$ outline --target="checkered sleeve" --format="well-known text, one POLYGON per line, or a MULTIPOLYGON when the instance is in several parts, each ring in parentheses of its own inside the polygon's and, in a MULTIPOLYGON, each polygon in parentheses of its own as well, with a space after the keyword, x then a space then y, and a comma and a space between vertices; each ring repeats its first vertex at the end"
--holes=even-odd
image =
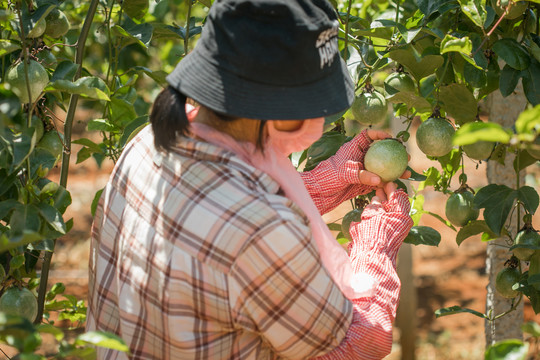
POLYGON ((322 266, 316 249, 311 239, 311 233, 308 226, 300 220, 280 220, 263 228, 242 254, 237 259, 230 275, 230 292, 233 316, 236 325, 248 332, 261 336, 268 345, 280 358, 293 359, 304 359, 323 354, 338 346, 344 338, 352 318, 352 303, 347 300, 322 266))
POLYGON ((398 189, 388 201, 378 205, 369 205, 364 209, 361 222, 353 223, 351 227, 351 235, 354 240, 350 247, 350 258, 355 272, 367 273, 373 277, 377 284, 375 295, 369 298, 361 298, 353 300, 354 306, 352 323, 343 342, 335 349, 317 360, 342 360, 347 359, 354 360, 381 359, 390 353, 392 344, 392 324, 394 320, 399 298, 400 282, 396 270, 396 256, 401 245, 412 226, 412 220, 409 215, 410 205, 407 195, 402 191, 398 189))
POLYGON ((315 169, 301 173, 300 174, 308 191, 320 213, 324 214, 334 209, 343 202, 356 196, 370 192, 374 188, 360 183, 359 175, 359 171, 364 170, 363 161, 366 152, 372 142, 365 130, 342 146, 333 156, 326 160, 319 163, 315 169))

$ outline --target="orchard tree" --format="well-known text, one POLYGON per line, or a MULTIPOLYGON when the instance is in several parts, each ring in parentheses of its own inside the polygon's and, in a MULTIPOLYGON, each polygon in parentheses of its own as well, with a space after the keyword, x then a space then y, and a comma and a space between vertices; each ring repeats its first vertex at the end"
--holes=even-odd
MULTIPOLYGON (((327 119, 327 133, 308 149, 290 157, 299 170, 312 170, 319 162, 333 155, 342 144, 367 127, 384 127, 389 116, 401 119, 405 127, 388 146, 400 152, 402 143, 418 147, 434 165, 414 172, 408 186, 415 224, 406 241, 415 245, 437 246, 442 238, 436 229, 419 225, 422 216, 433 216, 455 231, 458 245, 477 234, 503 252, 495 260, 488 293, 502 304, 481 310, 454 307, 437 310, 437 317, 464 312, 487 320, 486 334, 495 332, 511 314, 519 313, 523 298, 528 298, 536 313, 540 312, 540 241, 531 221, 539 202, 535 188, 523 185, 523 170, 536 165, 540 155, 540 43, 538 17, 539 1, 479 0, 332 0, 340 21, 339 46, 356 86, 356 98, 350 110, 327 119), (488 175, 492 183, 475 191, 468 186, 464 157, 511 169, 508 184, 488 175), (423 210, 425 191, 440 191, 449 197, 444 215, 423 210), (516 108, 504 122, 497 120, 497 107, 518 92, 523 94, 521 101, 511 101, 516 108), (414 142, 410 141, 413 121, 421 120, 414 142)), ((130 139, 148 123, 148 114, 153 98, 165 84, 165 76, 192 49, 204 25, 212 0, 132 0, 116 1, 0 0, 0 253, 0 340, 29 355, 39 348, 42 332, 53 333, 60 344, 58 358, 69 356, 92 357, 91 344, 127 350, 123 342, 112 334, 86 333, 69 342, 51 318, 52 312, 80 327, 85 322, 85 303, 68 294, 62 284, 48 284, 48 274, 54 254, 56 239, 68 233, 74 222, 63 217, 72 200, 67 188, 70 158, 76 155, 76 162, 93 161, 100 166, 106 159, 115 162, 130 139), (86 130, 97 136, 72 140, 72 131, 77 109, 84 107, 93 115, 86 122, 86 130), (59 183, 49 180, 49 170, 60 167, 59 183), (72 155, 72 144, 77 144, 80 150, 72 155)), ((337 241, 346 242, 349 222, 356 221, 369 196, 353 200, 351 212, 341 222, 328 225, 339 232, 337 241)), ((505 333, 488 340, 490 354, 527 351, 524 342, 500 343, 505 333)), ((534 324, 524 329, 536 336, 534 324)), ((101 193, 96 193, 92 212, 101 193)))

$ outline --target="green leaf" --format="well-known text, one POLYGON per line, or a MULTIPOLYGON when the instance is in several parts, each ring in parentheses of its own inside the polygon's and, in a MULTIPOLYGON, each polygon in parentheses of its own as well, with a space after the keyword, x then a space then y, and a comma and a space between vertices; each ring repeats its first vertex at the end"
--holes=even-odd
POLYGON ((11 171, 16 170, 30 155, 33 149, 35 140, 33 136, 34 132, 34 128, 28 128, 18 134, 12 135, 10 141, 12 146, 13 152, 13 158, 11 167, 11 171))
POLYGON ((307 160, 303 171, 309 171, 313 169, 322 161, 327 159, 336 153, 339 149, 348 139, 347 137, 339 132, 335 131, 331 131, 323 134, 321 138, 312 144, 309 148, 307 154, 307 160))
POLYGON ((133 104, 125 99, 117 97, 112 97, 110 104, 110 118, 114 125, 119 127, 123 127, 132 122, 137 116, 133 104))
POLYGON ((9 264, 10 272, 14 271, 13 270, 21 268, 24 264, 24 262, 25 258, 23 254, 19 254, 11 258, 9 264))
POLYGON ((456 242, 458 246, 465 240, 470 237, 477 235, 481 233, 485 233, 490 239, 494 239, 498 236, 493 233, 485 221, 481 220, 475 220, 471 221, 460 229, 456 237, 456 242))
POLYGON ((520 113, 515 123, 516 131, 522 134, 535 133, 540 132, 540 105, 537 105, 532 108, 527 109, 520 113))
POLYGON ((77 157, 76 164, 82 163, 83 162, 92 156, 94 153, 92 150, 86 147, 82 147, 77 154, 77 157))
POLYGON ((47 223, 56 231, 63 235, 66 233, 66 226, 62 217, 59 211, 54 207, 46 203, 39 203, 37 206, 39 210, 40 214, 47 223))
POLYGON ((152 79, 158 84, 164 87, 167 85, 166 76, 169 74, 162 70, 160 70, 154 71, 146 67, 142 66, 136 66, 131 68, 130 69, 127 73, 135 72, 138 73, 143 73, 152 79))
POLYGON ((99 201, 100 198, 104 189, 99 189, 94 196, 91 206, 91 213, 94 218, 96 211, 99 201))
POLYGON ((149 0, 124 0, 122 3, 122 7, 128 16, 134 19, 138 19, 138 20, 142 19, 148 10, 149 6, 149 0))
POLYGON ((109 91, 107 87, 102 80, 96 77, 83 77, 74 82, 67 80, 58 80, 49 83, 45 89, 45 91, 51 91, 56 90, 66 92, 70 94, 77 94, 81 96, 98 100, 102 100, 109 101, 110 99, 106 92, 102 91, 104 90, 109 91))
POLYGON ((514 159, 513 166, 515 171, 520 171, 531 165, 536 163, 538 160, 530 155, 530 153, 526 150, 520 150, 517 155, 514 159))
POLYGON ((111 132, 115 130, 115 127, 107 120, 109 119, 93 119, 88 122, 87 126, 87 130, 90 131, 102 131, 111 132))
POLYGON ((152 37, 153 27, 150 23, 135 24, 131 22, 131 23, 124 25, 125 27, 118 25, 114 25, 112 29, 119 35, 132 40, 147 49, 152 37))
POLYGON ((0 40, 0 57, 1 57, 15 51, 20 49, 21 47, 20 45, 16 43, 9 40, 1 39, 0 40))
POLYGON ((72 201, 71 195, 68 190, 61 186, 59 186, 58 189, 53 196, 53 200, 54 202, 53 206, 61 213, 63 214, 72 201))
POLYGON ((540 324, 539 324, 534 321, 529 321, 521 325, 521 327, 522 331, 529 334, 533 336, 533 337, 540 338, 540 324))
POLYGON ((386 97, 387 100, 393 103, 402 103, 406 104, 409 109, 413 108, 420 112, 430 111, 432 108, 431 104, 424 98, 416 95, 414 92, 402 91, 386 97))
POLYGON ((389 57, 406 68, 417 81, 434 73, 434 71, 444 64, 444 58, 440 55, 434 55, 432 54, 419 57, 415 56, 414 50, 410 47, 408 50, 404 49, 395 50, 388 53, 389 57))
POLYGON ((468 313, 472 314, 481 318, 487 319, 486 315, 480 312, 471 309, 465 308, 463 308, 459 306, 452 306, 450 307, 442 308, 435 311, 436 318, 437 318, 450 315, 462 313, 468 313))
POLYGON ((523 86, 526 98, 534 106, 540 104, 540 64, 538 61, 534 60, 528 68, 521 72, 523 86))
POLYGON ((525 208, 530 214, 534 214, 538 208, 540 199, 538 194, 534 188, 529 186, 522 186, 516 191, 517 195, 517 199, 521 201, 525 207, 525 208))
POLYGON ((529 344, 517 339, 509 339, 507 340, 503 340, 498 342, 493 345, 489 346, 485 353, 484 360, 526 360, 528 351, 529 344))
POLYGON ((450 10, 449 5, 452 5, 453 9, 458 7, 454 0, 416 0, 417 8, 428 17, 433 14, 437 12, 441 13, 441 9, 446 9, 450 10))
POLYGON ((63 80, 72 81, 79 67, 78 65, 71 61, 66 60, 59 63, 56 68, 50 80, 52 82, 59 80, 63 80))
POLYGON ((128 124, 125 128, 121 137, 119 141, 119 147, 122 148, 135 136, 139 133, 138 132, 148 125, 148 121, 149 119, 148 115, 144 115, 136 118, 128 124))
POLYGON ((87 344, 91 344, 97 346, 111 349, 124 352, 129 352, 129 348, 121 338, 114 334, 100 331, 90 331, 83 334, 79 335, 76 339, 75 343, 81 345, 87 344))
POLYGON ((57 341, 59 341, 63 340, 64 336, 64 332, 59 328, 50 324, 46 323, 41 323, 36 326, 37 331, 41 333, 45 333, 53 335, 57 341))
POLYGON ((0 204, 0 220, 3 219, 16 209, 21 207, 24 206, 23 204, 14 199, 6 199, 8 200, 1 201, 0 204))
POLYGON ((475 121, 475 122, 466 123, 457 130, 453 138, 453 144, 460 146, 473 144, 479 141, 485 141, 507 143, 510 141, 511 136, 510 132, 506 130, 499 124, 488 122, 475 121))
POLYGON ((79 138, 81 139, 73 140, 72 142, 73 144, 77 144, 82 145, 89 148, 94 152, 102 152, 100 146, 91 140, 87 138, 79 138))
POLYGON ((506 64, 503 68, 500 73, 499 83, 499 87, 501 94, 505 97, 511 95, 514 91, 521 77, 521 71, 517 70, 506 64))
POLYGON ((413 226, 403 242, 415 245, 419 245, 438 246, 441 240, 441 236, 439 232, 431 227, 425 226, 413 226))
POLYGON ((440 89, 439 98, 444 104, 444 109, 449 115, 453 117, 457 124, 462 124, 474 121, 476 118, 478 111, 478 105, 477 101, 472 93, 465 85, 455 83, 447 86, 442 86, 440 89))
POLYGON ((512 38, 503 38, 494 43, 492 49, 498 56, 500 58, 505 61, 508 65, 517 70, 523 70, 527 68, 531 63, 529 54, 528 54, 527 50, 514 39, 512 38))
POLYGON ((212 4, 211 1, 212 0, 197 0, 201 3, 207 7, 210 8, 212 4))
POLYGON ((407 166, 407 171, 408 169, 411 173, 411 175, 407 180, 420 181, 424 181, 428 178, 425 176, 426 175, 420 174, 414 170, 409 166, 407 166))
POLYGON ((13 236, 19 234, 21 235, 25 232, 39 232, 41 224, 41 221, 39 215, 39 209, 35 205, 29 204, 25 204, 15 208, 10 218, 11 232, 13 236))
POLYGON ((467 37, 460 38, 447 34, 440 44, 441 50, 441 54, 449 52, 458 52, 469 56, 472 52, 473 46, 472 41, 467 37))
POLYGON ((518 195, 516 191, 505 185, 490 184, 480 189, 476 194, 474 198, 474 206, 479 209, 484 208, 484 218, 489 227, 496 235, 500 235, 503 227, 513 206, 514 201, 518 195))
POLYGON ((487 15, 483 2, 479 0, 459 0, 461 7, 462 12, 476 25, 481 29, 484 29, 484 24, 486 23, 487 15))

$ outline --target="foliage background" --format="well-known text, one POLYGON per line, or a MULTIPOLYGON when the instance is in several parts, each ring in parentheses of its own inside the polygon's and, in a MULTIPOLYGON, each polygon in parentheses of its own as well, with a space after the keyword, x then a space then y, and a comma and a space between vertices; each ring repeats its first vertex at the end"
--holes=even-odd
MULTIPOLYGON (((89 218, 81 219, 81 214, 91 214, 100 195, 100 187, 88 185, 75 195, 73 191, 82 180, 75 172, 92 170, 107 175, 128 140, 146 123, 152 101, 165 83, 164 78, 194 45, 203 25, 211 1, 134 0, 112 1, 0 0, 0 67, 2 82, 0 86, 0 237, 1 291, 14 284, 31 288, 37 293, 45 316, 39 332, 52 334, 60 345, 60 355, 91 353, 86 344, 121 347, 121 341, 107 337, 71 337, 54 329, 58 322, 77 328, 84 322, 85 303, 69 295, 69 289, 48 281, 48 271, 55 268, 56 257, 76 231, 87 232, 89 218), (22 104, 5 77, 12 65, 30 59, 38 60, 48 72, 50 79, 37 103, 22 104), (69 20, 70 30, 59 38, 45 35, 28 38, 36 24, 57 8, 62 10, 69 20), (46 133, 56 134, 56 152, 40 143, 40 124, 46 133)), ((398 135, 415 155, 411 166, 418 172, 409 186, 418 232, 408 240, 414 244, 437 245, 461 235, 460 242, 479 244, 505 231, 508 217, 519 224, 524 213, 534 214, 538 205, 538 161, 528 154, 539 131, 540 42, 538 20, 538 1, 512 2, 468 0, 334 1, 341 20, 340 48, 357 86, 358 93, 376 91, 384 93, 388 102, 388 120, 375 126, 394 131, 396 123, 401 125, 398 135), (516 173, 516 181, 529 179, 519 191, 509 188, 484 188, 483 195, 499 191, 499 197, 481 204, 492 215, 460 230, 446 221, 442 207, 431 208, 430 201, 443 202, 465 177, 459 175, 478 176, 478 162, 470 162, 458 146, 447 156, 432 159, 416 151, 413 135, 421 122, 438 113, 451 119, 459 129, 454 145, 464 145, 482 140, 496 141, 498 145, 489 161, 504 162, 506 156, 517 155, 517 167, 526 173, 516 173), (528 104, 512 129, 486 122, 486 96, 493 92, 510 95, 522 88, 528 104), (415 90, 385 93, 384 80, 400 66, 414 78, 415 90), (519 10, 515 17, 503 12, 504 7, 519 10), (508 206, 500 206, 500 197, 507 199, 508 206), (519 207, 512 211, 515 199, 519 207)), ((293 161, 313 166, 331 153, 352 134, 366 126, 347 128, 344 121, 352 118, 350 111, 327 120, 329 132, 318 153, 323 155, 315 160, 306 152, 294 156, 293 161)), ((19 323, 3 323, 0 339, 30 354, 40 346, 36 329, 25 322, 23 335, 12 341, 7 337, 19 323)), ((534 313, 540 310, 540 296, 532 290, 525 275, 521 288, 534 313)), ((341 212, 328 219, 339 240, 341 212)), ((461 308, 452 313, 469 312, 466 301, 461 301, 461 308)), ((467 252, 465 245, 449 252, 454 255, 467 252)), ((478 181, 476 189, 479 193, 488 183, 478 181)), ((80 263, 87 263, 82 251, 76 258, 80 263)), ((340 211, 350 210, 350 204, 344 204, 340 211)), ((451 305, 442 301, 440 307, 451 305)), ((510 241, 516 235, 508 233, 510 241)))

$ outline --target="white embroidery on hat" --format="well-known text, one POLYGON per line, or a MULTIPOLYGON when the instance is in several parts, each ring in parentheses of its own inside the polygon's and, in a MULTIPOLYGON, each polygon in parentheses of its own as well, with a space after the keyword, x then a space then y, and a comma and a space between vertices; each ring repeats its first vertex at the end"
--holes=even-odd
POLYGON ((339 51, 337 38, 339 29, 338 24, 340 24, 336 21, 333 27, 325 30, 321 32, 317 40, 315 45, 318 50, 320 59, 320 67, 321 69, 326 65, 330 66, 335 58, 339 51))

